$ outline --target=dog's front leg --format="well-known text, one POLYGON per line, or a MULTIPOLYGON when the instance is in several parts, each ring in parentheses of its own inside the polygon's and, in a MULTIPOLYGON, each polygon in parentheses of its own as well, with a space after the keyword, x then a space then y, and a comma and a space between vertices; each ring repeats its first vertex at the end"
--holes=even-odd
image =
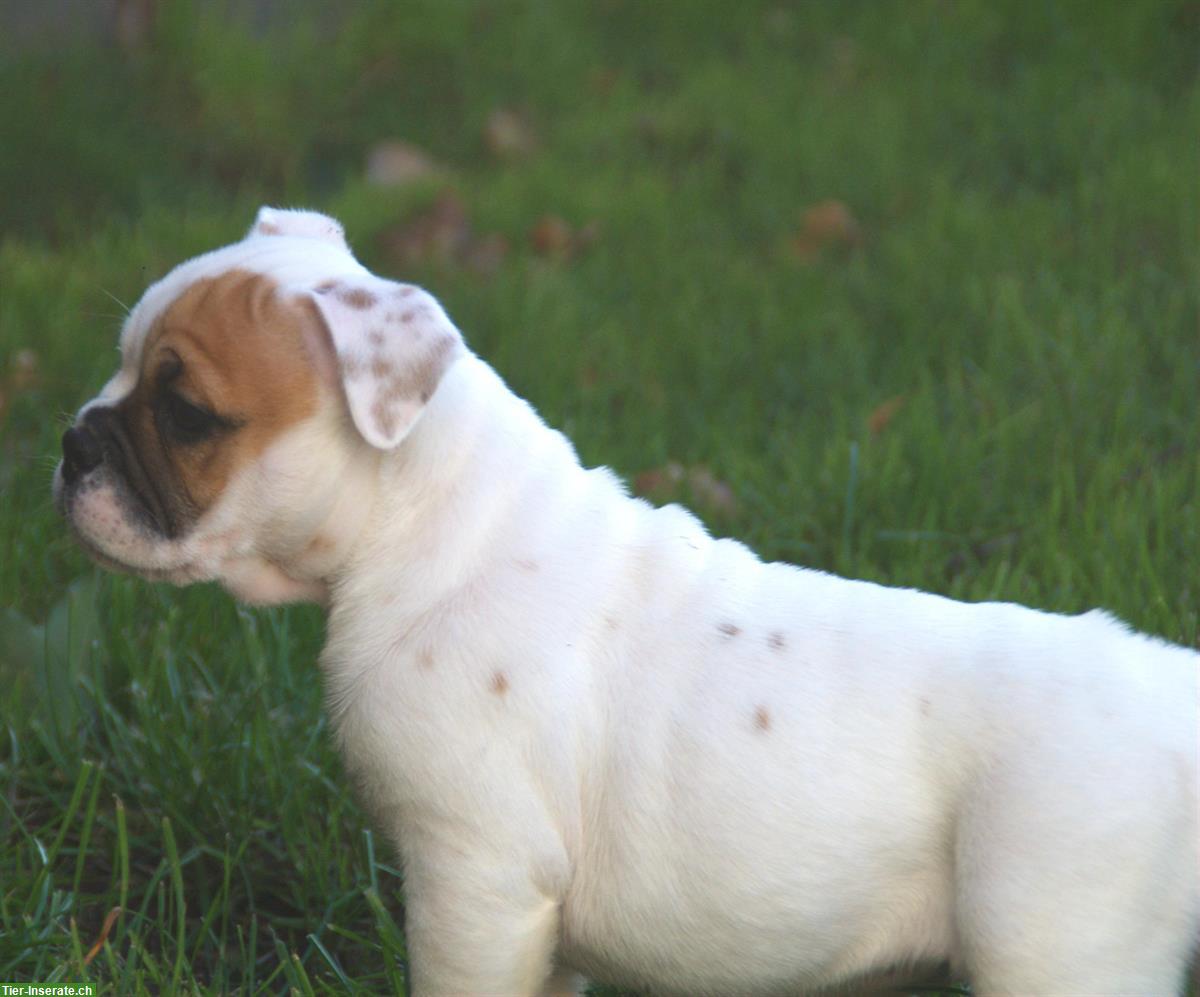
POLYGON ((577 997, 584 992, 587 982, 584 977, 572 969, 560 965, 544 983, 538 997, 577 997))
POLYGON ((554 953, 559 937, 559 902, 537 886, 527 866, 489 848, 479 852, 443 847, 409 850, 405 873, 406 929, 413 994, 422 997, 434 995, 531 995, 559 991, 567 976, 554 968, 554 953))

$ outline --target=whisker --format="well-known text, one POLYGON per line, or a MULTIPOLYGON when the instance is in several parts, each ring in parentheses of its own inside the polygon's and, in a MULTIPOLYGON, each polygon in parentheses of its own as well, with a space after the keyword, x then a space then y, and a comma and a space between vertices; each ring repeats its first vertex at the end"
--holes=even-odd
POLYGON ((100 290, 123 309, 124 315, 114 317, 123 317, 128 315, 132 309, 129 306, 107 290, 101 287, 100 290))

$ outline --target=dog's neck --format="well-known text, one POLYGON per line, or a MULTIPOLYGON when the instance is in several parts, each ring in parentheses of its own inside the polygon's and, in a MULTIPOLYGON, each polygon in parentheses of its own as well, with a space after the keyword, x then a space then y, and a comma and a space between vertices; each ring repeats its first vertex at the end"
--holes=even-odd
POLYGON ((302 485, 311 513, 285 523, 267 519, 256 524, 254 545, 222 563, 218 574, 222 584, 239 600, 256 606, 293 602, 313 602, 329 607, 332 587, 348 562, 373 511, 380 462, 375 453, 364 448, 361 452, 348 451, 308 432, 283 442, 283 447, 317 450, 326 456, 322 479, 302 485))
POLYGON ((472 354, 466 354, 452 366, 412 431, 396 450, 380 459, 371 513, 345 563, 331 580, 332 609, 344 597, 353 601, 363 592, 387 592, 389 612, 397 616, 417 615, 469 584, 505 551, 518 548, 532 518, 526 501, 547 491, 531 487, 541 481, 571 481, 583 471, 573 448, 563 435, 547 427, 529 405, 514 394, 488 365, 472 354))

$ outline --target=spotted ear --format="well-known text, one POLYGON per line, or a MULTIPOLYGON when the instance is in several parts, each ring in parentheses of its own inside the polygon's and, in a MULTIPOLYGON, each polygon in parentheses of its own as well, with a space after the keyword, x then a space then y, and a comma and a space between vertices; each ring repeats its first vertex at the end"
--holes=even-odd
POLYGON ((395 448, 415 423, 439 385, 446 370, 464 350, 461 336, 437 301, 422 289, 365 274, 321 284, 311 293, 314 304, 328 332, 336 360, 336 371, 354 424, 367 443, 384 450, 395 448))
POLYGON ((261 236, 287 236, 313 239, 329 243, 349 251, 342 226, 336 219, 314 211, 295 209, 281 209, 262 206, 246 238, 261 236))

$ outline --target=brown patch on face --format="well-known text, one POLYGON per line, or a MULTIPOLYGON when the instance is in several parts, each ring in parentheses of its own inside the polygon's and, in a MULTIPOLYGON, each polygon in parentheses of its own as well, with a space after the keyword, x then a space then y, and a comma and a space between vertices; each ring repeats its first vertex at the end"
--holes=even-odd
POLYGON ((781 632, 776 631, 770 634, 768 638, 768 645, 772 651, 782 651, 786 649, 786 640, 784 636, 781 632))
POLYGON ((262 276, 238 270, 191 284, 162 314, 147 335, 137 387, 116 407, 151 484, 171 509, 174 525, 183 528, 212 505, 234 474, 246 466, 283 433, 315 411, 319 394, 315 374, 304 345, 304 324, 313 321, 306 311, 276 295, 274 282, 262 276), (188 439, 171 420, 169 398, 172 394, 220 418, 222 428, 199 439, 188 439))
POLYGON ((741 632, 741 628, 731 622, 723 622, 716 627, 722 635, 727 638, 732 638, 738 636, 741 632))
POLYGON ((771 726, 771 718, 769 713, 765 707, 760 705, 756 709, 754 715, 754 724, 757 730, 764 732, 768 731, 771 726))
POLYGON ((493 676, 490 685, 490 689, 495 695, 503 696, 509 691, 509 682, 505 673, 501 671, 496 671, 493 676))

